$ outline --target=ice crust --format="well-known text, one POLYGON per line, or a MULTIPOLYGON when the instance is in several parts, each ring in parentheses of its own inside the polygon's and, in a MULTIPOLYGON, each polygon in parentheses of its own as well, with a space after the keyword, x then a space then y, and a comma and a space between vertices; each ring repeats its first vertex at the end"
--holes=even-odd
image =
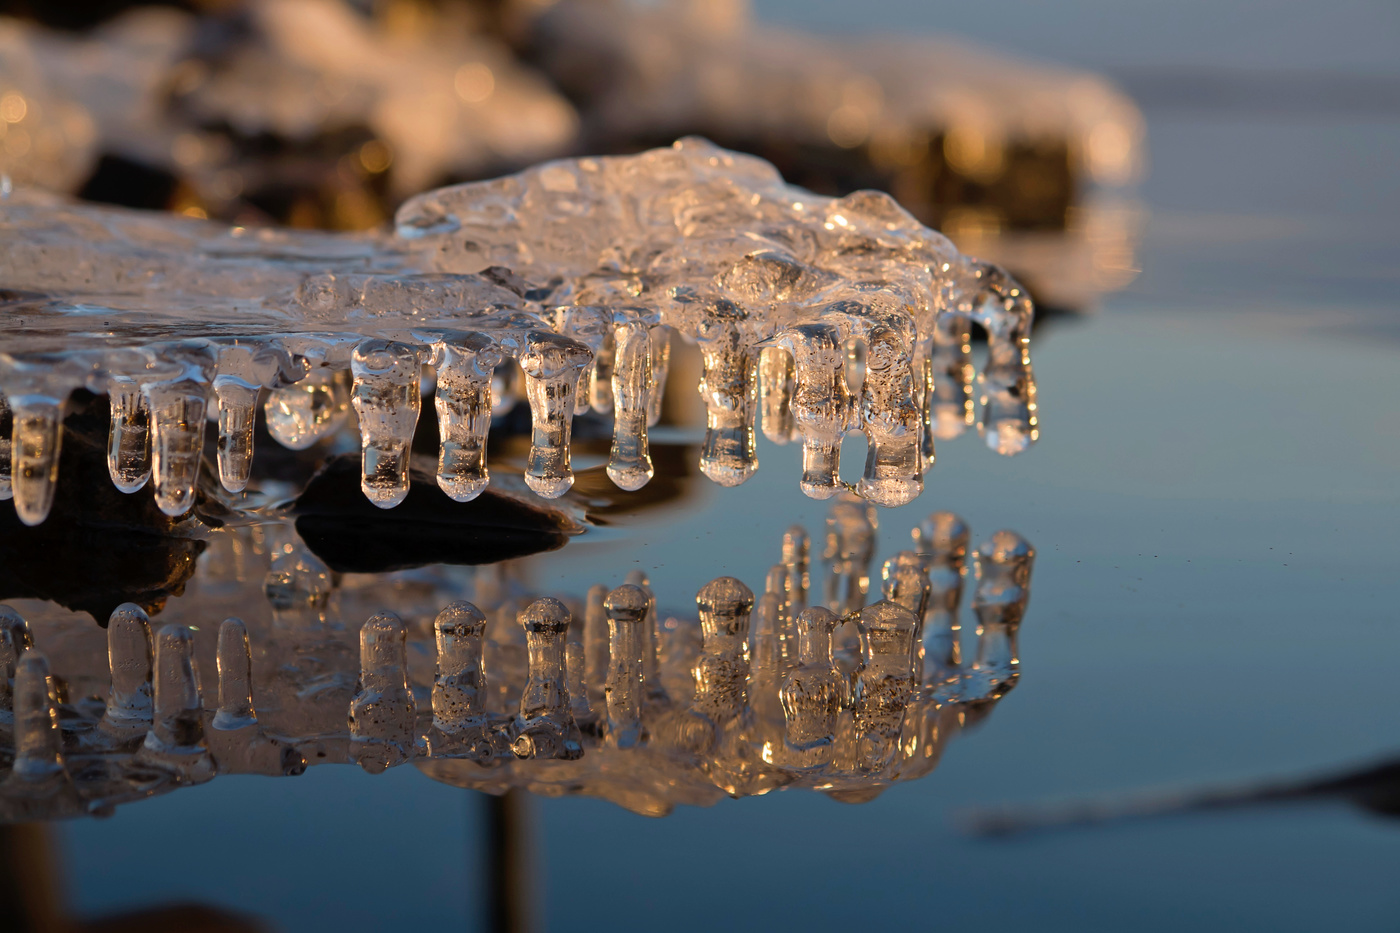
POLYGON ((637 489, 652 476, 645 429, 659 419, 672 331, 699 345, 704 359, 700 388, 708 413, 700 470, 723 486, 741 483, 754 472, 760 396, 768 437, 803 443, 802 489, 822 499, 848 488, 838 475, 841 439, 852 430, 865 433, 870 449, 856 493, 882 506, 901 505, 920 494, 936 436, 950 437, 975 421, 970 333, 974 321, 989 335, 979 427, 993 450, 1018 454, 1039 436, 1029 350, 1033 308, 1024 291, 1002 270, 967 258, 881 193, 862 191, 834 200, 791 187, 765 162, 688 139, 640 155, 550 162, 502 179, 447 188, 415 197, 399 211, 394 233, 353 235, 226 227, 193 219, 69 203, 25 189, 0 202, 0 278, 8 327, 0 343, 0 383, 12 421, 10 463, 0 463, 22 520, 42 522, 53 496, 65 399, 79 386, 113 398, 112 476, 119 488, 133 492, 150 476, 159 506, 173 516, 189 510, 199 470, 205 415, 218 422, 218 478, 231 493, 243 489, 250 467, 255 406, 262 402, 275 437, 292 448, 332 431, 350 406, 359 418, 366 495, 382 508, 398 504, 406 490, 407 449, 418 418, 420 382, 430 375, 442 446, 438 483, 455 499, 471 499, 485 487, 488 414, 515 388, 531 405, 534 432, 525 480, 538 495, 557 498, 574 482, 568 454, 572 417, 591 408, 615 414, 610 476, 622 489, 637 489))
POLYGON ((516 786, 547 795, 586 794, 648 815, 786 788, 816 789, 853 803, 932 772, 951 738, 985 717, 1019 680, 1018 634, 1028 601, 1035 550, 1014 532, 999 531, 973 550, 965 524, 951 513, 934 513, 915 534, 913 546, 887 559, 876 575, 874 507, 843 495, 815 544, 799 526, 790 528, 763 585, 752 589, 734 577, 719 577, 699 589, 693 608, 668 613, 640 572, 590 589, 586 596, 544 597, 522 583, 526 567, 432 568, 383 574, 332 574, 285 523, 243 525, 216 532, 185 594, 164 607, 159 628, 133 603, 117 607, 104 633, 87 619, 41 604, 0 608, 0 821, 77 817, 226 774, 295 775, 314 765, 355 763, 374 773, 410 762, 435 780, 498 794, 516 786), (975 655, 961 658, 964 582, 976 622, 975 655))

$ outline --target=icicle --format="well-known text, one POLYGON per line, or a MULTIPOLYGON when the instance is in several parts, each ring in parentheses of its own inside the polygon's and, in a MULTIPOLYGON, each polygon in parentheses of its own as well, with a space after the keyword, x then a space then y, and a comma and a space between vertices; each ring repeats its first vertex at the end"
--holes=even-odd
POLYGON ((213 380, 213 389, 218 411, 217 467, 221 485, 230 492, 241 492, 246 488, 252 470, 256 405, 262 382, 257 373, 256 349, 245 346, 230 346, 223 349, 219 356, 218 371, 213 380))
POLYGON ((117 489, 125 493, 133 493, 145 486, 151 474, 150 447, 150 413, 149 404, 140 384, 133 378, 114 376, 109 382, 110 427, 107 459, 110 476, 117 489))
POLYGON ((983 414, 980 429, 988 446, 1002 455, 1013 455, 1028 449, 1038 438, 1038 409, 1029 348, 1034 309, 1023 288, 1003 270, 995 266, 981 264, 979 272, 983 280, 983 289, 974 307, 974 319, 986 328, 988 336, 988 361, 983 373, 983 414))
POLYGON ((437 371, 435 399, 440 441, 437 480, 439 487, 453 500, 465 502, 476 498, 489 484, 486 450, 492 410, 491 387, 492 376, 504 355, 493 339, 481 334, 469 334, 453 339, 444 339, 434 345, 433 363, 437 371))
POLYGON ((10 399, 13 415, 12 452, 12 492, 17 515, 25 525, 35 526, 43 522, 52 507, 57 479, 62 438, 63 399, 43 394, 14 395, 10 399))
POLYGON ((406 633, 402 621, 393 612, 381 611, 365 622, 360 632, 360 679, 349 707, 348 722, 351 739, 351 756, 369 773, 379 773, 412 757, 416 749, 416 704, 407 682, 406 633))
POLYGON ((525 631, 529 656, 529 674, 513 729, 512 751, 519 759, 579 759, 583 754, 581 733, 573 717, 567 688, 564 650, 571 617, 567 608, 557 599, 546 597, 533 601, 521 615, 521 624, 525 631))
MULTIPOLYGON (((613 410, 617 384, 616 367, 620 349, 618 342, 622 336, 621 329, 629 325, 619 325, 619 328, 605 327, 601 344, 595 352, 594 364, 587 372, 590 384, 587 401, 593 410, 604 415, 613 410)), ((645 364, 649 370, 649 349, 644 341, 640 344, 647 357, 645 364)), ((643 394, 642 408, 645 415, 645 398, 643 394)))
POLYGON ((152 658, 151 635, 148 616, 138 605, 124 602, 114 610, 108 621, 107 632, 110 678, 110 686, 105 710, 100 728, 109 735, 121 739, 145 734, 152 724, 152 658))
POLYGON ((612 384, 607 400, 608 408, 599 408, 597 392, 594 397, 594 407, 601 412, 615 407, 613 439, 607 471, 610 479, 620 488, 631 492, 641 488, 654 476, 654 468, 649 454, 647 433, 648 399, 652 384, 650 338, 646 324, 634 321, 620 324, 614 329, 613 358, 609 360, 612 384))
POLYGON ((659 422, 662 414, 665 388, 668 375, 671 352, 671 328, 665 325, 654 325, 650 328, 649 344, 651 379, 651 389, 647 398, 647 426, 654 426, 659 422))
POLYGON ((786 445, 792 438, 796 429, 792 406, 795 389, 795 370, 792 355, 781 347, 766 347, 761 351, 759 365, 759 376, 761 423, 764 435, 775 444, 786 445))
POLYGON ((735 322, 710 317, 701 328, 700 341, 703 363, 700 391, 707 408, 707 426, 700 462, 700 470, 714 482, 727 487, 744 483, 759 467, 755 449, 755 421, 757 402, 757 355, 749 339, 735 322))
POLYGON ((519 357, 532 414, 532 438, 525 481, 534 492, 545 498, 558 498, 570 489, 574 480, 570 459, 570 439, 575 396, 580 374, 592 361, 592 353, 581 343, 537 330, 528 334, 525 352, 519 357))
POLYGON ((832 652, 832 635, 838 620, 833 613, 821 606, 802 610, 796 621, 798 648, 797 662, 783 684, 780 693, 786 724, 783 766, 795 769, 819 768, 830 762, 834 744, 837 715, 845 693, 841 675, 834 664, 832 652))
POLYGON ((304 450, 336 432, 346 421, 350 406, 350 372, 316 365, 299 382, 271 390, 264 404, 264 412, 268 431, 279 444, 291 450, 304 450))
POLYGON ((609 626, 609 663, 605 692, 609 744, 621 748, 629 748, 641 742, 641 708, 645 686, 644 655, 646 651, 648 602, 647 594, 639 586, 624 584, 608 594, 604 604, 609 626))
POLYGON ((921 458, 922 415, 916 402, 908 341, 891 329, 876 326, 867 336, 868 358, 860 405, 862 426, 868 440, 868 450, 864 474, 857 484, 857 494, 886 508, 903 505, 917 497, 923 490, 921 458))
POLYGON ((827 499, 845 488, 839 477, 840 446, 848 425, 851 411, 851 397, 844 372, 845 359, 844 342, 837 327, 829 324, 803 324, 783 335, 780 344, 790 351, 795 361, 795 387, 791 406, 795 423, 802 437, 803 455, 802 491, 813 499, 827 499))
POLYGON ((0 392, 0 501, 12 499, 13 493, 11 478, 12 470, 12 452, 13 414, 7 396, 0 392))
POLYGON ((209 361, 197 358, 189 360, 180 360, 181 372, 173 378, 143 384, 143 390, 150 408, 151 438, 151 460, 155 502, 162 512, 173 517, 185 514, 192 507, 203 453, 208 383, 203 367, 209 361))
POLYGON ((352 356, 353 404, 359 417, 362 452, 361 488, 368 499, 380 508, 391 508, 403 501, 409 490, 409 464, 410 448, 420 412, 421 402, 419 382, 421 367, 418 351, 411 346, 380 340, 369 340, 357 345, 352 356))
POLYGON ((173 774, 180 781, 186 783, 202 783, 215 777, 215 766, 205 741, 202 704, 193 656, 193 646, 190 630, 185 626, 166 625, 156 634, 154 656, 154 697, 152 725, 137 756, 139 762, 173 774))
POLYGON ((928 419, 932 426, 932 433, 939 439, 953 439, 975 424, 974 374, 971 352, 971 329, 967 316, 949 312, 939 315, 932 332, 931 357, 929 361, 931 387, 928 419))

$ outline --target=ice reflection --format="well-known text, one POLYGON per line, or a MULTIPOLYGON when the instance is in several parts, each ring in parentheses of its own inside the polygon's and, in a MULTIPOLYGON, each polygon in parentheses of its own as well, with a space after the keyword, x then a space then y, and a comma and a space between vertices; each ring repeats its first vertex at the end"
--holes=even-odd
MULTIPOLYGON (((1012 532, 998 532, 973 551, 961 536, 918 533, 912 548, 883 562, 881 596, 847 582, 835 611, 809 589, 807 534, 795 526, 773 548, 780 560, 757 591, 729 576, 703 586, 690 612, 659 605, 645 576, 560 599, 538 596, 500 564, 473 570, 445 567, 386 574, 330 574, 287 524, 228 528, 217 535, 186 595, 168 604, 156 632, 139 606, 124 604, 108 620, 106 636, 68 614, 35 603, 30 620, 4 609, 3 754, 0 812, 7 821, 78 816, 231 773, 295 775, 312 765, 355 762, 373 773, 411 761, 434 779, 499 794, 515 786, 546 794, 587 793, 649 815, 784 788, 809 788, 855 802, 932 771, 950 738, 987 715, 1020 676, 1016 639, 1028 598, 1033 549, 1012 532), (972 663, 961 663, 960 587, 948 585, 950 577, 971 579, 977 640, 972 663)), ((861 535, 868 505, 843 498, 834 508, 833 534, 861 535)), ((874 545, 826 573, 869 579, 874 545)), ((962 527, 955 517, 938 512, 929 527, 962 527)))

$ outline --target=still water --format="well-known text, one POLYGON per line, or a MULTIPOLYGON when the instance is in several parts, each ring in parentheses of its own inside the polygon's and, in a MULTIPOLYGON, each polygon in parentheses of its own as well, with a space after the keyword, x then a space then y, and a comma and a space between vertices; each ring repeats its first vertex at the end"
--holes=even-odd
MULTIPOLYGON (((1393 929, 1400 914, 1400 824, 1335 804, 1230 810, 995 840, 967 835, 959 817, 977 808, 1239 783, 1336 771, 1400 752, 1397 599, 1400 436, 1399 189, 1400 125, 1394 115, 1223 113, 1148 109, 1150 160, 1135 281, 1092 314, 1051 320, 1035 336, 1043 437, 1026 456, 995 458, 972 436, 943 444, 926 492, 914 505, 881 513, 881 557, 906 546, 909 530, 931 510, 957 511, 980 540, 999 527, 1017 530, 1038 549, 1031 603, 1021 635, 1022 681, 985 723, 952 742, 937 772, 856 807, 805 792, 775 793, 647 820, 595 799, 534 799, 527 815, 536 924, 555 930, 946 928, 999 924, 1026 930, 1393 929)), ((85 915, 184 899, 251 911, 283 930, 475 928, 485 891, 483 799, 401 768, 374 777, 353 768, 314 768, 293 781, 231 776, 59 828, 67 892, 85 915)), ((535 561, 532 583, 541 592, 577 592, 641 566, 664 606, 685 607, 703 582, 728 573, 759 586, 789 523, 819 530, 826 510, 796 489, 797 451, 759 441, 764 470, 733 491, 696 483, 688 499, 535 561)), ((894 5, 876 12, 894 26, 910 14, 894 5)), ((1084 43, 1042 53, 1075 56, 1084 43)))

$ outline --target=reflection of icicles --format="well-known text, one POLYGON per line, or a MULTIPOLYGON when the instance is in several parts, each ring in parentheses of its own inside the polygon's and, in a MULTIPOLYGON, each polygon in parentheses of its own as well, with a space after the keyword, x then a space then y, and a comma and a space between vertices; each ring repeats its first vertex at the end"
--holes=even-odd
POLYGON ((181 783, 202 783, 215 777, 215 766, 205 741, 202 702, 194 663, 191 631, 185 626, 167 625, 156 634, 154 656, 154 698, 152 723, 136 759, 140 764, 170 773, 181 783))
POLYGON ((529 674, 513 729, 512 751, 518 759, 576 759, 583 756, 582 738, 572 713, 567 689, 564 650, 568 629, 572 620, 568 609, 558 600, 547 597, 533 601, 521 615, 521 624, 525 631, 529 656, 529 674))
POLYGON ((360 680, 350 705, 348 718, 352 756, 367 772, 378 773, 415 755, 415 701, 407 683, 405 631, 402 621, 393 612, 383 611, 366 620, 360 632, 360 680))
POLYGON ((832 636, 837 620, 835 614, 823 607, 812 607, 801 612, 797 619, 798 656, 796 665, 785 680, 780 694, 786 719, 785 753, 779 760, 785 767, 796 768, 820 767, 830 762, 837 714, 844 697, 842 678, 834 663, 832 653, 832 636))
POLYGON ((641 710, 644 687, 644 654, 647 642, 646 626, 648 607, 648 596, 639 586, 625 584, 607 595, 605 605, 610 635, 608 655, 610 660, 605 690, 609 743, 623 749, 635 745, 641 740, 641 710))
POLYGON ((107 637, 111 684, 100 728, 108 735, 120 741, 146 734, 152 722, 152 652, 149 620, 146 613, 135 604, 125 603, 115 609, 108 620, 107 637))
POLYGON ((1019 678, 1018 633, 1029 596, 1029 585, 1035 554, 1030 544, 1014 532, 999 531, 977 549, 977 564, 980 576, 971 605, 977 618, 978 649, 976 658, 965 680, 965 694, 969 699, 983 701, 999 698, 1014 687, 1019 678))
POLYGON ((922 683, 923 689, 939 700, 955 699, 959 693, 961 674, 961 633, 960 616, 970 532, 963 520, 950 512, 935 512, 913 529, 913 538, 916 549, 927 563, 930 592, 927 611, 924 616, 921 651, 923 659, 922 683))
POLYGON ((434 628, 437 651, 437 667, 432 692, 433 721, 428 743, 429 753, 459 755, 482 761, 491 760, 501 749, 491 736, 484 704, 487 686, 482 651, 482 637, 486 627, 486 617, 474 604, 458 600, 444 608, 435 619, 434 628))
POLYGON ((39 792, 61 782, 65 776, 62 738, 47 658, 33 649, 27 649, 20 658, 15 671, 13 702, 14 758, 10 775, 1 787, 6 794, 39 792))
POLYGON ((11 684, 20 657, 33 643, 27 621, 9 605, 0 605, 0 726, 8 725, 12 716, 11 706, 12 700, 11 684))

